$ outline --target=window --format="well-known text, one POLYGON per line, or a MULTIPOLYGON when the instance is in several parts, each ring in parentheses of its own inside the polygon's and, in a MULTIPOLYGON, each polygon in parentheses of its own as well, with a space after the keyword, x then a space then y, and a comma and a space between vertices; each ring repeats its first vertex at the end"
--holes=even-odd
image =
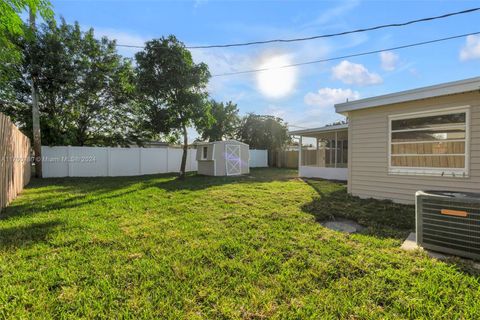
POLYGON ((202 149, 202 160, 206 160, 207 159, 208 151, 208 146, 203 146, 202 149))
POLYGON ((468 176, 468 137, 469 133, 467 108, 456 108, 449 111, 421 113, 407 115, 391 116, 390 121, 389 173, 401 174, 415 174, 449 176, 468 176))

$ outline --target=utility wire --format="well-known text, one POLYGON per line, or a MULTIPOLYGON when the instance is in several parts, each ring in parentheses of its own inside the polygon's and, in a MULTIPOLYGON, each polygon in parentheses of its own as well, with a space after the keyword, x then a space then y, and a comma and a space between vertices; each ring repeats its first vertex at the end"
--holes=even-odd
MULTIPOLYGON (((400 23, 385 24, 372 27, 358 29, 354 30, 328 34, 312 36, 303 38, 280 39, 276 39, 260 41, 245 42, 241 43, 225 44, 204 45, 194 46, 187 46, 186 49, 199 49, 220 48, 235 47, 274 43, 285 43, 311 40, 323 38, 327 38, 375 30, 394 27, 401 27, 421 22, 424 22, 447 18, 453 16, 475 12, 480 10, 480 7, 477 7, 460 11, 448 13, 442 15, 418 19, 400 23)), ((139 48, 144 48, 144 46, 123 44, 116 44, 120 47, 139 48)))
POLYGON ((264 71, 287 68, 320 63, 331 61, 374 54, 386 51, 392 51, 435 43, 456 39, 472 35, 476 35, 480 34, 480 31, 475 32, 452 36, 443 38, 420 42, 409 44, 388 48, 370 51, 347 55, 328 58, 304 62, 297 63, 275 67, 254 69, 241 71, 231 72, 212 75, 214 77, 226 76, 243 74, 260 72, 264 71))

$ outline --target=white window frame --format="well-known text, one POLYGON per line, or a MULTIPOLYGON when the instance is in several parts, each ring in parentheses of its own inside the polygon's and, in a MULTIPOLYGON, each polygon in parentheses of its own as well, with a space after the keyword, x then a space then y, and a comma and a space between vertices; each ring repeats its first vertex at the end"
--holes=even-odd
POLYGON ((207 160, 208 158, 208 146, 202 146, 201 156, 201 160, 207 160), (204 150, 206 149, 207 151, 205 156, 205 154, 204 150))
MULTIPOLYGON (((396 175, 420 175, 429 176, 456 177, 465 178, 469 177, 470 161, 470 133, 471 129, 470 120, 470 106, 458 106, 460 107, 444 108, 435 110, 391 115, 388 116, 388 173, 396 175), (458 155, 465 156, 465 164, 464 168, 439 168, 417 167, 408 167, 392 166, 392 121, 399 120, 440 115, 444 115, 465 112, 465 139, 455 140, 449 140, 449 142, 460 141, 465 141, 465 154, 451 154, 454 155, 458 155)), ((411 142, 403 142, 406 143, 416 143, 435 142, 433 141, 415 141, 411 142)), ((414 131, 419 129, 407 129, 395 131, 398 132, 414 131)), ((451 128, 456 126, 454 125, 448 127, 451 128)))

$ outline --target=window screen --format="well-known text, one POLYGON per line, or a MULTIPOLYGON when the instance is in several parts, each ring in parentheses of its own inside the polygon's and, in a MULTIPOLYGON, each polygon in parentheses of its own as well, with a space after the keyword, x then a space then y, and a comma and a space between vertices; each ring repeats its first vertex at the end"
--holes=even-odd
POLYGON ((396 119, 391 119, 390 148, 390 171, 397 172, 428 173, 446 175, 454 175, 455 173, 466 174, 466 170, 467 152, 466 148, 467 132, 468 128, 466 123, 467 113, 465 111, 446 114, 430 115, 396 119))

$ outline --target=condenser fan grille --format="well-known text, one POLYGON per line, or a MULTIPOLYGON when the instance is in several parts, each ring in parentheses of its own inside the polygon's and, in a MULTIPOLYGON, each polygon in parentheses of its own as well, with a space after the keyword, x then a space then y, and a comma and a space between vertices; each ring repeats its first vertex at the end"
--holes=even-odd
POLYGON ((480 195, 469 193, 465 194, 444 192, 417 192, 417 242, 425 248, 472 258, 480 258, 480 195))

